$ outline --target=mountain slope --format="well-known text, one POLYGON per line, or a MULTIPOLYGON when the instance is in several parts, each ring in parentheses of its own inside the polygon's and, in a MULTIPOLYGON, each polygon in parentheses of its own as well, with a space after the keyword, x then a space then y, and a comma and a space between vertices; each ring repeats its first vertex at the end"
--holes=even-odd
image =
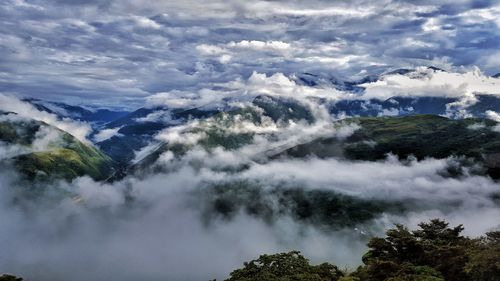
POLYGON ((156 134, 162 130, 169 127, 182 124, 194 119, 204 119, 220 112, 219 110, 205 110, 196 108, 184 109, 171 109, 164 107, 156 107, 152 108, 141 108, 105 125, 105 128, 109 129, 118 128, 117 135, 103 141, 97 143, 101 150, 111 157, 121 165, 124 166, 128 165, 135 157, 135 152, 150 144, 156 134))
POLYGON ((359 124, 360 129, 346 139, 341 141, 335 137, 320 138, 308 143, 298 145, 279 154, 297 157, 305 157, 309 155, 320 157, 329 157, 338 156, 339 146, 345 158, 356 160, 366 160, 373 161, 385 158, 388 153, 392 153, 402 158, 414 156, 418 159, 423 159, 427 157, 442 158, 453 156, 465 156, 484 163, 490 175, 496 178, 500 176, 499 172, 500 144, 500 132, 495 130, 496 122, 490 120, 474 119, 468 119, 454 120, 434 115, 412 115, 401 117, 369 117, 348 119, 340 122, 359 124))
POLYGON ((61 118, 70 118, 76 120, 85 121, 94 123, 101 124, 107 123, 123 117, 129 112, 121 110, 113 110, 102 108, 95 109, 87 108, 80 106, 71 105, 60 102, 46 101, 37 99, 29 98, 22 100, 29 103, 39 110, 54 114, 61 118))
POLYGON ((12 114, 7 115, 3 115, 0 121, 0 142, 3 147, 7 147, 12 153, 9 155, 3 154, 2 164, 11 164, 22 174, 31 180, 45 180, 59 178, 70 180, 79 176, 87 175, 97 180, 105 179, 112 171, 114 163, 110 158, 96 148, 88 144, 83 143, 68 133, 42 122, 19 118, 12 114))
POLYGON ((163 152, 170 151, 177 155, 183 155, 195 145, 199 145, 208 150, 219 147, 229 150, 234 150, 240 148, 245 145, 252 143, 254 135, 251 131, 245 131, 244 125, 254 124, 256 126, 265 126, 266 123, 273 122, 278 127, 286 126, 290 122, 304 122, 311 125, 315 120, 309 108, 305 106, 293 99, 273 97, 266 95, 259 95, 253 100, 251 106, 241 108, 225 112, 221 112, 214 115, 209 118, 199 120, 198 125, 190 129, 190 132, 201 136, 195 144, 181 143, 169 143, 165 142, 160 144, 147 155, 139 161, 125 168, 126 172, 121 175, 142 171, 153 165, 163 152))
MULTIPOLYGON (((264 156, 268 161, 282 157, 295 157, 302 158, 312 156, 323 158, 333 157, 357 160, 375 161, 386 158, 389 153, 395 154, 402 159, 413 156, 420 160, 429 157, 441 159, 451 157, 458 157, 466 164, 481 163, 485 166, 485 171, 477 170, 477 172, 486 173, 495 178, 500 178, 500 134, 497 130, 497 122, 485 119, 464 119, 456 120, 434 115, 411 115, 400 117, 368 117, 352 118, 333 122, 333 126, 338 128, 348 125, 356 124, 359 128, 351 135, 346 138, 340 138, 334 133, 325 135, 297 144, 270 146, 264 156)), ((194 145, 198 145, 208 150, 219 147, 228 150, 234 150, 252 143, 256 134, 272 139, 276 138, 268 133, 245 131, 234 132, 234 128, 243 128, 243 122, 249 121, 258 126, 262 124, 261 116, 250 109, 219 114, 209 122, 201 123, 190 131, 201 136, 195 144, 172 143, 164 143, 141 161, 129 167, 129 172, 143 171, 154 164, 161 154, 167 151, 172 151, 174 155, 181 156, 194 145)), ((254 159, 261 159, 261 156, 255 155, 254 159)))

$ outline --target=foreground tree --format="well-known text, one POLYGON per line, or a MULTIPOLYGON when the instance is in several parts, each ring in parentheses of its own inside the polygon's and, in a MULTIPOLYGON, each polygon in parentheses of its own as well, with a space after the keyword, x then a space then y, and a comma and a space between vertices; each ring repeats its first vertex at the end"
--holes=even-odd
POLYGON ((436 219, 426 223, 419 224, 420 229, 412 231, 401 225, 396 225, 396 228, 388 230, 385 238, 373 238, 368 242, 369 250, 363 257, 364 267, 358 271, 364 271, 363 279, 376 281, 395 280, 444 280, 463 281, 470 280, 464 267, 468 261, 467 250, 471 240, 460 235, 464 227, 460 225, 451 229, 445 221, 436 219))
POLYGON ((257 259, 249 262, 245 262, 243 268, 233 271, 227 281, 337 281, 344 275, 336 266, 326 263, 318 265, 310 265, 309 261, 297 251, 270 255, 262 255, 257 259))
POLYGON ((308 260, 295 251, 287 253, 271 255, 262 255, 258 259, 245 263, 243 268, 232 272, 228 281, 300 281, 304 280, 313 281, 333 280, 346 281, 500 281, 500 231, 487 233, 483 238, 471 239, 461 235, 463 229, 462 225, 451 227, 444 221, 435 219, 428 222, 419 224, 419 228, 412 231, 402 225, 397 225, 392 229, 388 230, 385 237, 373 237, 368 244, 369 249, 362 259, 364 264, 351 274, 342 273, 336 266, 326 263, 316 266, 310 265, 308 260))
POLYGON ((477 239, 469 251, 469 261, 466 266, 466 271, 472 280, 477 281, 500 281, 500 231, 486 233, 488 234, 484 237, 477 239))
POLYGON ((23 278, 20 278, 13 275, 7 274, 1 274, 0 272, 0 281, 23 281, 23 278))

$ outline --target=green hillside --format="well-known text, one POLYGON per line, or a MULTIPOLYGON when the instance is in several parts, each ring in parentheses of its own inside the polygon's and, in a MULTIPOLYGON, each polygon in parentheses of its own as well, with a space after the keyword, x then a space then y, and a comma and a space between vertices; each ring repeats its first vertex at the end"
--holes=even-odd
POLYGON ((70 134, 49 125, 45 123, 33 120, 23 120, 14 118, 0 121, 0 141, 7 146, 15 147, 21 152, 8 159, 3 160, 4 164, 11 164, 26 177, 31 180, 45 180, 57 178, 69 180, 79 176, 87 175, 97 180, 106 179, 112 171, 114 163, 110 158, 91 145, 83 143, 70 134), (48 130, 54 135, 42 149, 33 147, 38 137, 41 138, 40 133, 44 130, 48 130))
MULTIPOLYGON (((403 159, 413 156, 420 160, 429 157, 442 159, 452 156, 460 157, 464 163, 479 162, 483 164, 485 168, 479 173, 486 173, 495 178, 500 178, 500 132, 494 130, 495 122, 490 120, 480 119, 466 119, 456 120, 434 115, 413 115, 401 117, 372 117, 352 118, 336 121, 332 125, 337 128, 344 125, 357 124, 359 128, 350 136, 344 139, 340 139, 335 135, 321 137, 299 145, 274 148, 265 154, 270 160, 281 157, 295 157, 299 158, 314 156, 322 158, 335 157, 357 160, 374 161, 384 159, 389 152, 396 155, 403 159)), ((206 121, 201 122, 189 132, 201 135, 196 144, 208 150, 219 147, 229 150, 234 150, 253 142, 253 138, 256 133, 250 130, 235 131, 234 128, 243 128, 243 122, 251 123, 260 126, 264 123, 263 118, 255 109, 248 108, 229 112, 221 113, 206 121)), ((130 167, 129 171, 139 170, 143 171, 153 164, 161 153, 170 150, 176 155, 182 155, 193 146, 180 143, 173 144, 165 143, 142 161, 130 167)), ((272 141, 274 137, 268 133, 259 133, 272 141)))
POLYGON ((496 123, 490 120, 479 120, 475 119, 453 120, 433 115, 416 115, 396 118, 361 118, 357 120, 361 126, 361 130, 357 131, 348 140, 349 145, 345 148, 349 158, 374 160, 380 158, 389 151, 401 156, 414 155, 418 158, 431 157, 442 158, 452 155, 460 155, 478 158, 485 154, 500 152, 500 134, 491 129, 496 123), (360 142, 375 141, 375 146, 360 145, 360 142), (365 153, 365 148, 369 146, 368 155, 365 153), (483 124, 476 128, 477 124, 483 124))
POLYGON ((464 156, 475 160, 484 163, 490 175, 496 178, 500 177, 500 133, 492 129, 497 124, 491 120, 469 119, 454 120, 434 115, 414 115, 401 117, 381 117, 353 118, 338 122, 347 124, 356 123, 361 127, 345 140, 340 140, 335 137, 328 137, 314 140, 314 141, 296 146, 280 154, 284 154, 295 157, 304 157, 308 155, 313 155, 320 157, 342 156, 349 159, 374 161, 385 158, 388 153, 392 153, 402 158, 413 156, 420 160, 427 157, 444 158, 451 156, 464 156), (338 156, 339 147, 343 154, 338 156))

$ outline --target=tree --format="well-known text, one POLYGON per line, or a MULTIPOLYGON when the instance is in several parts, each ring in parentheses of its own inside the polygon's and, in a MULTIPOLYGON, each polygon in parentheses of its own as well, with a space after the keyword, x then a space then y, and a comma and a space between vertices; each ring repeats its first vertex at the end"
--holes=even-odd
POLYGON ((245 263, 243 268, 232 272, 229 281, 324 281, 328 280, 341 281, 486 281, 500 281, 500 231, 491 232, 480 238, 472 239, 462 236, 463 226, 449 227, 448 223, 442 220, 436 219, 427 222, 420 223, 418 229, 413 231, 402 225, 397 225, 393 228, 388 230, 385 237, 374 237, 368 243, 369 250, 362 258, 363 264, 355 271, 348 275, 340 271, 336 266, 326 263, 314 266, 297 251, 272 255, 262 255, 258 259, 245 263))
POLYGON ((337 281, 344 275, 336 266, 326 263, 314 266, 309 264, 309 260, 304 257, 297 251, 290 252, 271 255, 262 255, 257 259, 249 262, 245 262, 243 268, 235 270, 230 274, 230 278, 226 281, 337 281))
POLYGON ((467 248, 470 244, 471 240, 460 235, 463 230, 462 225, 450 228, 448 223, 437 218, 427 223, 421 223, 418 230, 411 231, 401 225, 387 231, 385 238, 372 238, 368 244, 369 250, 363 257, 364 268, 362 268, 369 280, 379 281, 412 280, 445 280, 462 281, 469 280, 465 267, 468 260, 467 248))
POLYGON ((486 233, 486 236, 480 238, 475 241, 476 242, 471 248, 469 252, 470 259, 466 266, 466 270, 473 281, 500 281, 500 231, 486 233))
POLYGON ((0 274, 0 281, 23 281, 23 278, 20 278, 13 275, 7 274, 0 274))

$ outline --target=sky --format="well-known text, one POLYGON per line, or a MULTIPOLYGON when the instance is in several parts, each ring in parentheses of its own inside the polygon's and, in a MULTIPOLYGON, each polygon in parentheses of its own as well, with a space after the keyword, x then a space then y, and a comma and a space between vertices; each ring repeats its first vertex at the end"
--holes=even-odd
POLYGON ((218 84, 249 79, 255 71, 270 76, 279 73, 289 76, 296 73, 326 74, 347 80, 402 67, 434 66, 453 71, 467 71, 477 66, 487 76, 500 72, 500 1, 435 0, 325 1, 230 1, 210 0, 206 1, 78 0, 1 0, 0 14, 0 92, 13 95, 69 102, 75 104, 90 104, 132 108, 141 106, 147 97, 169 91, 192 92, 207 88, 214 89, 218 84))

